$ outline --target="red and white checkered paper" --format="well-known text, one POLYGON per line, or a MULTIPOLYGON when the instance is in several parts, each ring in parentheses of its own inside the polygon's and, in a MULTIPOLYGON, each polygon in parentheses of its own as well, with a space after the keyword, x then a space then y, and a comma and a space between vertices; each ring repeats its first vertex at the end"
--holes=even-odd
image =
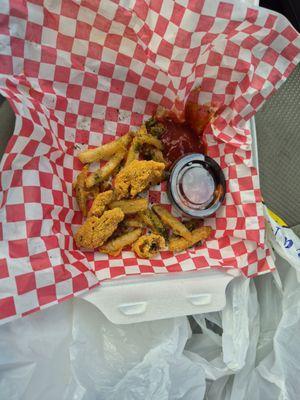
MULTIPOLYGON (((16 128, 1 164, 0 229, 0 319, 4 321, 21 316, 62 301, 98 285, 102 280, 130 274, 167 273, 211 267, 238 267, 248 277, 272 270, 273 263, 264 240, 264 222, 258 175, 251 158, 251 135, 244 125, 264 101, 287 77, 300 59, 300 37, 283 16, 246 5, 207 0, 104 1, 92 0, 74 1, 12 0, 0 2, 0 92, 9 99, 16 113, 16 128), (71 185, 81 167, 77 158, 78 150, 107 142, 139 125, 152 114, 158 104, 170 108, 177 97, 185 102, 193 88, 200 87, 199 103, 212 103, 218 107, 218 117, 205 133, 208 144, 208 154, 220 163, 226 176, 228 189, 224 206, 204 223, 214 227, 213 237, 202 247, 177 254, 166 252, 152 260, 137 259, 131 251, 125 251, 117 258, 94 252, 85 253, 75 248, 72 233, 83 221, 74 198, 71 185)), ((151 189, 151 201, 168 204, 164 185, 151 189)))

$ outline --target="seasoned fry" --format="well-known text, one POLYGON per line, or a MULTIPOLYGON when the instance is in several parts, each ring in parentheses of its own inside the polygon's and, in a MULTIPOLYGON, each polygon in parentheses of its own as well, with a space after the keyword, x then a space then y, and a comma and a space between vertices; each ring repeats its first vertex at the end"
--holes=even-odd
POLYGON ((118 255, 122 250, 126 246, 130 245, 136 241, 142 233, 142 229, 136 229, 132 231, 131 231, 113 239, 104 244, 103 246, 99 248, 99 251, 114 256, 118 255))
POLYGON ((104 212, 100 218, 94 216, 87 218, 84 224, 80 226, 74 237, 77 246, 82 247, 88 249, 94 249, 102 246, 105 242, 112 234, 116 229, 118 225, 124 218, 124 213, 120 209, 116 208, 115 209, 104 212))
POLYGON ((113 196, 113 192, 114 191, 111 190, 104 192, 97 195, 88 213, 88 217, 95 216, 100 217, 103 213, 104 212, 107 205, 112 201, 113 196))
POLYGON ((139 199, 124 200, 114 201, 108 206, 112 209, 117 207, 121 209, 124 213, 125 214, 133 214, 147 209, 148 205, 148 200, 144 198, 137 198, 139 199))
POLYGON ((142 124, 138 130, 139 131, 134 132, 134 136, 138 137, 139 136, 147 135, 147 131, 146 126, 145 124, 142 124))
POLYGON ((134 160, 131 164, 121 170, 116 177, 115 182, 115 188, 116 198, 120 199, 128 197, 135 197, 139 193, 146 189, 154 182, 161 178, 165 167, 164 163, 160 163, 153 161, 144 161, 134 160))
POLYGON ((79 154, 79 158, 82 163, 90 163, 104 159, 106 160, 113 156, 117 152, 123 148, 128 146, 131 141, 133 136, 132 132, 128 132, 128 133, 118 139, 98 147, 94 149, 90 149, 82 152, 79 154))
POLYGON ((140 236, 138 240, 133 244, 132 249, 139 257, 144 258, 150 258, 156 255, 159 251, 165 247, 165 241, 163 237, 159 235, 155 234, 148 234, 150 235, 146 235, 140 236))
POLYGON ((137 160, 139 157, 139 147, 137 144, 137 138, 134 138, 132 142, 128 151, 126 160, 125 165, 125 167, 129 165, 132 161, 137 160))
POLYGON ((195 219, 191 219, 183 221, 183 223, 189 231, 192 231, 199 227, 200 221, 201 220, 195 219))
POLYGON ((168 240, 168 234, 167 230, 160 219, 159 218, 152 210, 148 209, 144 211, 139 213, 139 216, 146 226, 152 230, 153 232, 158 234, 164 237, 165 240, 168 240))
POLYGON ((133 228, 144 228, 144 224, 142 220, 141 220, 139 216, 135 215, 135 216, 124 219, 124 221, 123 222, 126 227, 133 228))
POLYGON ((119 150, 122 146, 122 144, 116 140, 114 140, 104 145, 94 149, 90 149, 83 152, 79 154, 79 158, 82 163, 90 163, 101 160, 102 159, 109 158, 119 150))
POLYGON ((190 247, 203 240, 207 239, 211 233, 212 230, 211 227, 205 226, 195 229, 191 232, 192 236, 192 240, 190 241, 186 240, 186 239, 181 237, 171 238, 169 244, 169 250, 176 252, 179 252, 185 250, 190 247))
POLYGON ((144 145, 142 144, 146 144, 152 146, 153 146, 159 150, 162 150, 163 148, 162 142, 160 140, 153 136, 146 134, 145 134, 135 138, 133 141, 136 141, 136 144, 138 147, 144 145))
POLYGON ((125 156, 126 152, 126 151, 123 147, 123 149, 119 151, 115 154, 112 157, 104 166, 88 176, 86 180, 86 186, 89 188, 109 178, 111 174, 112 174, 122 161, 125 156))
POLYGON ((172 229, 174 234, 184 237, 186 240, 190 241, 192 240, 192 236, 188 229, 176 218, 163 207, 159 205, 155 205, 152 207, 155 213, 161 218, 162 222, 168 226, 172 229))
POLYGON ((77 177, 76 181, 73 184, 74 190, 75 188, 75 193, 77 201, 79 208, 83 214, 83 216, 87 216, 87 200, 89 196, 89 194, 87 190, 86 191, 86 186, 85 184, 88 173, 88 168, 86 165, 82 170, 77 177))

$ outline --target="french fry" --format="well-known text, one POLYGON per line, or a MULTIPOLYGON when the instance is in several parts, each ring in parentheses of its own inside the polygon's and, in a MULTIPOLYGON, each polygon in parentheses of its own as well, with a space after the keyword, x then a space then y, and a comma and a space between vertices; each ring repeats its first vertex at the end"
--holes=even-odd
POLYGON ((183 221, 183 223, 189 231, 192 231, 199 227, 199 222, 201 222, 197 219, 191 219, 183 221))
POLYGON ((148 206, 148 202, 147 199, 143 198, 137 198, 139 199, 121 200, 117 201, 113 201, 109 206, 111 209, 116 208, 116 207, 121 209, 124 213, 125 214, 131 214, 138 213, 138 212, 146 210, 148 206))
POLYGON ((122 149, 112 156, 112 157, 104 166, 88 176, 86 180, 86 186, 89 188, 103 181, 108 179, 116 169, 122 161, 126 154, 126 149, 122 148, 122 149))
POLYGON ((102 193, 99 193, 94 200, 90 209, 88 213, 88 217, 94 216, 99 217, 102 215, 105 210, 107 205, 112 201, 113 196, 113 192, 114 191, 110 190, 102 193))
POLYGON ((137 131, 133 133, 135 137, 146 135, 147 135, 147 129, 145 124, 142 124, 138 130, 139 131, 137 131))
POLYGON ((113 156, 117 152, 123 148, 128 146, 132 139, 133 135, 131 131, 126 134, 118 139, 115 140, 104 145, 98 147, 94 149, 89 149, 80 153, 78 157, 82 163, 91 163, 102 159, 106 160, 113 156))
POLYGON ((168 234, 167 230, 160 219, 159 218, 152 210, 148 209, 138 214, 140 218, 148 228, 150 228, 153 232, 158 234, 164 237, 165 240, 168 240, 168 234))
POLYGON ((146 144, 154 147, 158 149, 158 150, 162 150, 163 148, 162 142, 160 140, 153 136, 146 134, 144 135, 142 135, 137 137, 132 141, 136 141, 136 145, 139 146, 143 146, 141 145, 146 144))
POLYGON ((139 147, 137 144, 137 138, 134 138, 132 142, 128 151, 126 160, 125 165, 125 167, 129 165, 132 161, 137 160, 139 157, 139 147))
POLYGON ((73 184, 73 188, 74 188, 77 201, 79 208, 83 214, 84 218, 87 214, 87 200, 89 196, 89 192, 86 190, 86 186, 85 184, 88 173, 88 168, 86 165, 82 170, 77 177, 76 181, 73 184))
POLYGON ((142 233, 142 229, 136 229, 134 230, 126 233, 109 241, 99 248, 99 251, 114 256, 118 255, 122 250, 126 246, 130 245, 136 241, 142 233))
POLYGON ((184 237, 186 240, 190 241, 192 240, 192 236, 190 231, 176 218, 163 207, 159 205, 154 205, 152 208, 157 215, 159 216, 163 223, 164 224, 168 226, 172 229, 174 234, 184 237))
POLYGON ((141 258, 150 258, 156 255, 159 251, 165 247, 165 241, 163 237, 159 235, 155 234, 150 234, 148 235, 144 235, 139 237, 137 241, 132 245, 132 250, 141 258))
POLYGON ((127 148, 131 142, 133 138, 133 133, 134 132, 130 131, 129 132, 122 136, 118 139, 117 139, 122 145, 123 146, 127 148))
POLYGON ((205 226, 202 227, 194 229, 191 233, 192 237, 191 241, 189 241, 182 237, 171 238, 169 242, 169 249, 170 251, 179 252, 185 250, 190 247, 203 240, 207 239, 211 233, 212 230, 211 227, 205 226))
POLYGON ((79 158, 82 163, 90 163, 101 160, 102 159, 109 158, 114 154, 122 147, 121 143, 116 140, 112 141, 95 149, 90 149, 82 152, 79 154, 79 158))
POLYGON ((126 227, 133 228, 144 228, 144 226, 145 226, 143 222, 140 218, 140 217, 136 215, 134 216, 129 218, 125 218, 123 222, 126 227))

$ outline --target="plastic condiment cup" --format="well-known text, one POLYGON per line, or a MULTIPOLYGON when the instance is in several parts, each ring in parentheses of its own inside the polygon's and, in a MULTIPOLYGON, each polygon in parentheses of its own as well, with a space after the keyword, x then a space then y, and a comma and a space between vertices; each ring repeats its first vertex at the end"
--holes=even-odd
POLYGON ((226 184, 224 175, 222 170, 217 162, 211 158, 203 154, 197 153, 192 153, 179 158, 172 167, 168 183, 168 194, 171 202, 182 212, 187 216, 195 218, 202 218, 207 217, 215 213, 221 205, 225 197, 226 189, 226 184))

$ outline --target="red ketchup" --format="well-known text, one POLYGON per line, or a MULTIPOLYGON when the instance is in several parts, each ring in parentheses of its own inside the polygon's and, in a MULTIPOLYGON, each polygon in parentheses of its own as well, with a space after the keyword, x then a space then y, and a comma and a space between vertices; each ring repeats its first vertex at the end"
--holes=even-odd
POLYGON ((191 153, 199 153, 206 154, 207 152, 206 144, 203 142, 202 137, 203 132, 206 126, 214 117, 216 110, 215 108, 207 105, 199 105, 196 103, 189 101, 185 104, 184 112, 180 112, 178 117, 176 112, 163 109, 159 110, 156 115, 158 119, 163 123, 166 129, 162 135, 161 140, 164 146, 164 156, 171 165, 179 158, 184 155, 191 153))
POLYGON ((199 136, 197 136, 187 123, 178 123, 171 120, 164 120, 163 123, 166 129, 160 138, 163 144, 164 148, 164 155, 167 160, 172 164, 179 158, 184 155, 190 153, 206 153, 206 149, 199 136))

